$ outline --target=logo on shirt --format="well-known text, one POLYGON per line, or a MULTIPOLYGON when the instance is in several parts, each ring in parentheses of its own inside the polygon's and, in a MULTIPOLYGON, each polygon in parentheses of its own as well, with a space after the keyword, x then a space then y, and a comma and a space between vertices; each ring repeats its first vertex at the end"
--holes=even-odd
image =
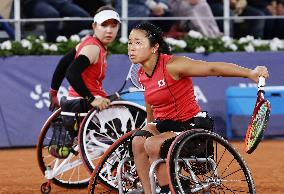
POLYGON ((158 80, 158 86, 161 87, 165 86, 166 82, 165 84, 165 79, 161 79, 163 80, 158 80))

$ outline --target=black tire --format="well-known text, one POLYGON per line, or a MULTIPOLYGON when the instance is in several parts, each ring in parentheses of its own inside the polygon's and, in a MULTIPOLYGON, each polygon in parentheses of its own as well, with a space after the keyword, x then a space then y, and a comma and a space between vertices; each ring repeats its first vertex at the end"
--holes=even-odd
POLYGON ((214 133, 203 130, 189 130, 179 135, 171 145, 170 149, 167 156, 167 173, 169 177, 169 184, 172 193, 235 193, 250 193, 252 194, 256 192, 254 182, 250 172, 244 160, 233 146, 220 136, 214 133))
MULTIPOLYGON (((93 172, 89 182, 88 193, 94 194, 101 193, 118 193, 118 181, 116 176, 117 172, 117 168, 120 161, 125 158, 130 156, 129 150, 131 150, 130 146, 132 141, 132 135, 134 131, 131 131, 121 137, 113 144, 108 148, 99 161, 96 166, 93 172), (105 170, 108 169, 108 171, 105 170)), ((139 180, 137 172, 133 161, 128 161, 123 167, 123 171, 122 176, 127 175, 127 177, 131 177, 130 179, 123 177, 122 179, 122 183, 124 194, 135 189, 141 188, 141 183, 139 180)))
MULTIPOLYGON (((51 155, 48 151, 48 146, 52 136, 52 128, 50 127, 52 122, 57 119, 60 119, 61 115, 60 116, 61 109, 56 110, 47 120, 43 126, 39 135, 37 146, 37 156, 38 164, 43 175, 44 175, 46 170, 47 166, 50 166, 52 170, 56 161, 59 164, 65 163, 61 168, 57 174, 52 180, 53 183, 60 186, 70 188, 80 188, 87 187, 89 180, 90 176, 81 159, 80 154, 76 154, 70 153, 70 160, 66 159, 58 159, 51 155), (71 163, 74 164, 75 165, 71 165, 71 163)), ((75 139, 73 147, 79 151, 79 147, 75 139)))
POLYGON ((115 101, 109 108, 102 111, 98 112, 94 110, 90 111, 83 121, 80 127, 79 134, 80 153, 89 172, 92 173, 98 160, 108 147, 112 144, 123 135, 128 132, 135 129, 144 127, 146 123, 146 113, 145 108, 138 104, 126 101, 115 101))

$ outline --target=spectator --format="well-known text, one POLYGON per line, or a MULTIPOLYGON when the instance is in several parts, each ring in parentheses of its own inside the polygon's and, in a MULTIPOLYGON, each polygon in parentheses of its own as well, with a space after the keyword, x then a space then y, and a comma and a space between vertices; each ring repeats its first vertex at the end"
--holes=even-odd
POLYGON ((284 0, 278 0, 277 2, 276 13, 277 15, 282 16, 284 15, 284 0))
POLYGON ((190 21, 180 21, 179 24, 179 29, 183 29, 185 31, 189 31, 191 29, 196 31, 198 31, 204 35, 204 36, 211 37, 217 37, 221 34, 217 25, 210 7, 209 6, 206 0, 169 0, 170 9, 172 13, 174 16, 183 17, 194 17, 196 18, 190 21), (199 17, 208 17, 211 19, 202 19, 199 17), (184 29, 184 28, 188 27, 189 25, 190 29, 184 29))
MULTIPOLYGON (((10 17, 11 13, 12 3, 14 1, 10 0, 2 0, 1 3, 2 4, 0 10, 0 19, 6 18, 5 19, 11 18, 10 17)), ((0 30, 1 30, 5 31, 8 35, 10 39, 15 39, 15 34, 14 30, 10 25, 8 22, 0 22, 0 30)))
MULTIPOLYGON (((240 27, 237 36, 235 37, 239 38, 243 36, 250 35, 258 38, 262 38, 263 37, 264 27, 264 21, 260 19, 249 19, 245 20, 235 20, 235 25, 237 25, 238 23, 240 27)), ((264 16, 264 13, 256 8, 253 7, 247 4, 247 0, 230 0, 230 6, 233 11, 235 16, 264 16)), ((237 30, 236 26, 235 27, 237 30)))
MULTIPOLYGON (((223 0, 207 0, 208 3, 211 8, 212 12, 215 17, 224 17, 223 0)), ((221 32, 224 32, 223 20, 217 20, 217 24, 221 32)), ((232 38, 234 35, 234 29, 233 20, 230 20, 230 34, 232 38)), ((229 16, 232 17, 234 16, 234 14, 232 10, 230 8, 229 16)))
MULTIPOLYGON (((275 34, 275 37, 277 37, 281 39, 284 39, 284 20, 282 19, 276 19, 276 23, 277 29, 274 30, 275 34)), ((277 1, 276 10, 276 15, 281 16, 283 17, 284 15, 284 0, 279 0, 277 1)))
MULTIPOLYGON (((231 36, 239 38, 241 36, 247 35, 251 35, 257 37, 261 37, 263 36, 264 26, 264 22, 260 20, 230 20, 230 28, 231 36), (242 34, 238 34, 236 31, 236 27, 239 27, 239 23, 241 23, 243 30, 242 28, 240 32, 238 32, 242 34)), ((263 16, 264 14, 257 9, 249 5, 248 4, 246 0, 230 0, 230 17, 237 16, 263 16)), ((208 2, 211 7, 214 16, 223 16, 224 14, 223 4, 223 0, 208 0, 208 2)), ((218 20, 217 22, 220 29, 223 29, 223 20, 218 20)))
MULTIPOLYGON (((27 18, 50 18, 71 17, 91 17, 86 11, 77 5, 68 0, 23 0, 23 11, 27 18)), ((46 37, 47 41, 51 42, 55 42, 57 37, 61 35, 68 37, 79 32, 84 29, 90 27, 92 22, 90 21, 71 21, 63 22, 63 25, 60 25, 60 22, 56 21, 48 21, 44 23, 45 25, 45 29, 46 37)))
MULTIPOLYGON (((169 17, 173 15, 169 12, 168 0, 130 0, 132 1, 128 1, 128 17, 169 17)), ((155 20, 151 20, 150 22, 160 27, 163 31, 164 32, 168 32, 171 28, 174 22, 175 21, 155 20)), ((117 9, 119 14, 121 15, 122 4, 122 0, 118 0, 115 5, 116 9, 117 9)), ((129 31, 136 25, 142 21, 128 21, 128 27, 129 31)))
MULTIPOLYGON (((271 16, 276 15, 276 11, 275 7, 276 3, 276 0, 248 0, 248 5, 249 5, 258 9, 263 12, 265 16, 271 16)), ((274 36, 274 31, 276 24, 276 23, 275 19, 265 19, 264 33, 263 36, 264 39, 272 39, 274 36)))
POLYGON ((82 8, 88 12, 91 16, 95 15, 96 11, 101 7, 106 5, 106 3, 102 0, 94 0, 96 1, 92 0, 73 0, 73 4, 74 3, 82 8))
MULTIPOLYGON (((4 22, 0 22, 0 30, 2 30, 6 32, 8 34, 9 38, 14 40, 15 38, 15 33, 13 29, 9 24, 10 23, 4 22)), ((4 19, 3 18, 0 14, 0 19, 4 19)))

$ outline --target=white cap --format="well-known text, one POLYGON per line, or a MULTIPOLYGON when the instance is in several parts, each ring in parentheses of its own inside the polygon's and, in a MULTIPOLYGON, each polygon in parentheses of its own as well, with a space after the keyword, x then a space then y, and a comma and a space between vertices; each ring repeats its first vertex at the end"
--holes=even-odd
POLYGON ((101 11, 94 16, 94 23, 102 24, 104 22, 110 19, 114 19, 118 21, 120 24, 121 22, 119 16, 120 15, 116 12, 112 10, 104 10, 102 11, 101 11))

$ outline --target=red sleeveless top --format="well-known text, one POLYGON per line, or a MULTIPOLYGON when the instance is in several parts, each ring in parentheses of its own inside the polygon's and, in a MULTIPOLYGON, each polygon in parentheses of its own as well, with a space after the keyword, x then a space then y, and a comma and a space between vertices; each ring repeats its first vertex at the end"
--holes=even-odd
POLYGON ((168 119, 182 122, 187 120, 195 116, 199 111, 200 113, 200 108, 195 99, 193 86, 192 81, 190 77, 183 78, 179 80, 174 80, 167 70, 166 67, 167 62, 173 57, 171 55, 160 54, 158 62, 151 77, 146 74, 142 68, 139 70, 138 77, 145 90, 144 94, 146 102, 150 104, 153 110, 154 118, 157 120, 164 120, 168 119))
MULTIPOLYGON (((102 86, 102 82, 105 77, 106 69, 107 66, 106 61, 106 57, 107 53, 105 48, 98 39, 92 36, 87 36, 79 46, 75 56, 75 60, 77 58, 79 53, 84 46, 89 45, 95 45, 99 47, 100 49, 99 57, 97 62, 89 65, 83 72, 82 74, 82 78, 86 86, 94 96, 99 95, 103 97, 106 97, 106 93, 103 89, 102 86)), ((68 95, 72 97, 80 97, 80 96, 72 87, 69 88, 69 93, 68 95)))

